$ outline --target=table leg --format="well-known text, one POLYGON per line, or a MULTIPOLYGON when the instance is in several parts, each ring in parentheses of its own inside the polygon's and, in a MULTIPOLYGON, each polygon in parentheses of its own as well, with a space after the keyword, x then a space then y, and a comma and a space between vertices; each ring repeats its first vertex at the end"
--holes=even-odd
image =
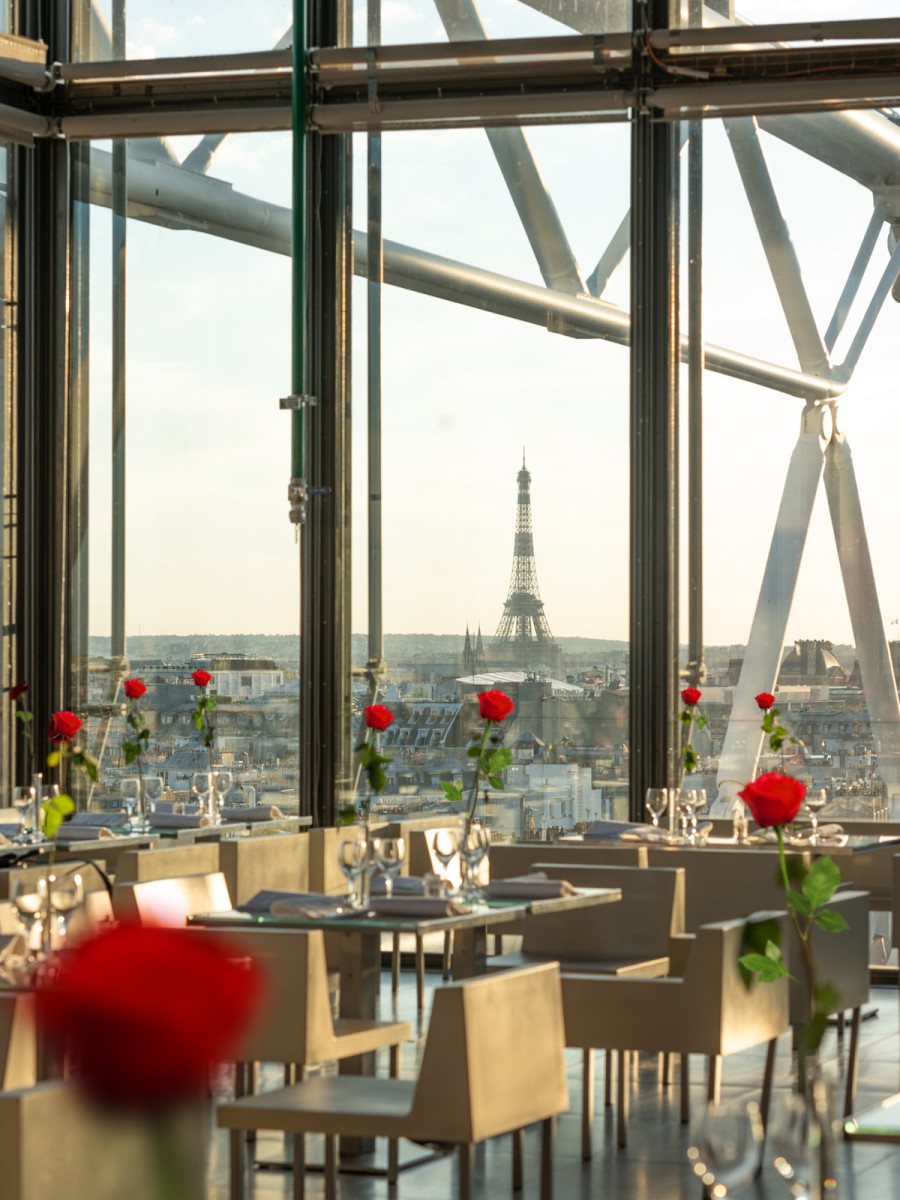
POLYGON ((487 951, 487 933, 484 925, 474 928, 454 931, 452 970, 454 980, 469 978, 486 973, 487 951))
MULTIPOLYGON (((340 976, 340 1016, 350 1018, 375 1019, 380 979, 380 936, 348 931, 341 933, 339 966, 340 976)), ((375 1053, 340 1060, 339 1071, 341 1075, 375 1075, 375 1053)), ((357 1155, 371 1153, 376 1145, 373 1138, 344 1138, 340 1139, 341 1155, 357 1155)))

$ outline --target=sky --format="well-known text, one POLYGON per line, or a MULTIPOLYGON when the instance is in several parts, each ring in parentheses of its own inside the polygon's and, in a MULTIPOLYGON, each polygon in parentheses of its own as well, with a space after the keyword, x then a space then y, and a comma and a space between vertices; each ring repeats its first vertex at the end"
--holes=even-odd
MULTIPOLYGON (((500 619, 512 564, 517 474, 524 451, 532 482, 535 553, 541 594, 556 636, 628 637, 628 351, 598 340, 566 338, 529 325, 387 287, 383 297, 384 545, 384 626, 387 632, 462 633, 467 625, 492 633, 500 619)), ((289 417, 277 409, 290 381, 289 260, 204 235, 130 221, 128 232, 128 633, 291 632, 297 628, 298 558, 285 500, 289 468, 289 417)), ((795 399, 706 372, 704 409, 705 636, 709 644, 742 643, 747 637, 802 405, 795 399)), ((541 277, 484 133, 470 130, 392 133, 384 137, 384 237, 536 284, 541 277)), ((743 188, 720 122, 705 125, 704 316, 708 341, 791 367, 797 363, 743 188)), ((885 625, 900 617, 900 560, 896 553, 897 304, 888 301, 839 409, 854 458, 885 625)), ((827 323, 871 211, 870 192, 766 133, 762 143, 820 328, 827 323)), ((629 130, 623 125, 531 128, 526 134, 583 273, 589 274, 628 207, 629 130)), ((129 2, 131 56, 227 51, 274 45, 291 19, 286 4, 129 2)), ((92 214, 91 633, 108 633, 110 216, 98 208, 92 214)), ((787 636, 852 640, 824 494, 820 488, 787 636)), ((209 174, 273 205, 290 204, 290 136, 242 133, 225 139, 209 174)), ((354 631, 366 630, 365 285, 357 279, 353 294, 354 631)), ((384 0, 384 41, 444 40, 431 0, 384 0)), ((514 0, 484 0, 479 7, 492 36, 565 32, 514 0)), ((795 4, 791 18, 890 15, 889 5, 795 4)), ((365 227, 365 140, 355 138, 355 227, 365 227)), ((605 298, 628 308, 628 259, 612 277, 605 298)), ((753 21, 781 19, 784 8, 760 1, 740 8, 753 21)), ((870 289, 887 256, 883 236, 865 286, 870 289)), ((182 159, 197 139, 179 138, 170 143, 182 159)))

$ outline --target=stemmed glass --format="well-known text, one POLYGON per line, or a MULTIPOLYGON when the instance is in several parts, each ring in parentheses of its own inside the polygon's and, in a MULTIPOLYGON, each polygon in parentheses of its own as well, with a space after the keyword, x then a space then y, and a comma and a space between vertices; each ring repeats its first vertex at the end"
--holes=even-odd
POLYGON ((47 881, 45 875, 34 872, 24 872, 13 876, 10 887, 10 897, 23 925, 26 943, 29 952, 28 961, 32 963, 36 961, 36 951, 40 949, 40 944, 43 927, 41 919, 47 908, 47 881))
POLYGON ((668 810, 668 789, 664 787, 660 788, 651 787, 646 789, 645 798, 645 807, 650 815, 653 827, 659 829, 660 819, 668 810))
POLYGON ((810 1131, 811 1112, 807 1097, 794 1093, 783 1098, 778 1107, 777 1120, 772 1123, 774 1165, 779 1174, 787 1183, 790 1194, 798 1200, 807 1200, 809 1195, 811 1166, 810 1149, 810 1131))
POLYGON ((685 829, 690 844, 696 844, 697 834, 697 811, 706 807, 707 799, 706 789, 700 788, 698 789, 688 789, 682 793, 681 802, 682 808, 685 812, 685 829), (688 820, 690 827, 688 832, 688 820))
POLYGON ((372 839, 371 844, 375 865, 384 877, 385 889, 385 897, 391 898, 393 891, 393 882, 395 877, 401 869, 405 855, 405 840, 401 837, 380 837, 372 839))
POLYGON ((464 866, 464 879, 466 898, 473 901, 481 898, 481 888, 479 884, 479 874, 480 866, 489 850, 489 831, 481 825, 473 825, 471 829, 464 832, 459 845, 459 853, 464 866))
POLYGON ((123 805, 129 816, 129 827, 132 832, 146 832, 149 827, 146 817, 146 798, 140 777, 130 777, 121 780, 120 784, 123 800, 123 805))
POLYGON ((440 873, 442 882, 446 891, 451 886, 450 873, 450 864, 459 852, 460 833, 454 828, 440 828, 435 830, 432 845, 432 851, 441 868, 440 873))
POLYGON ((164 789, 164 781, 161 776, 153 775, 144 775, 143 780, 144 812, 145 819, 150 813, 154 813, 162 797, 164 789))
POLYGON ((363 871, 367 869, 367 845, 364 838, 348 838, 340 841, 338 845, 338 858, 339 864, 348 881, 348 903, 355 908, 360 907, 359 880, 363 871))
POLYGON ((809 816, 811 825, 810 839, 814 840, 817 836, 818 824, 818 813, 828 804, 828 796, 825 788, 812 788, 807 791, 804 804, 805 810, 809 816))
POLYGON ((200 815, 202 817, 209 814, 210 806, 210 796, 212 788, 212 782, 211 773, 207 771, 193 772, 191 780, 191 794, 195 802, 199 805, 200 815))
POLYGON ((59 919, 57 930, 60 941, 64 943, 67 931, 67 915, 80 905, 84 899, 84 891, 82 877, 79 873, 70 873, 59 876, 53 875, 49 876, 51 915, 58 915, 59 919))
POLYGON ((755 1102, 729 1101, 709 1107, 701 1123, 695 1143, 687 1152, 695 1173, 702 1181, 709 1196, 718 1200, 731 1194, 732 1189, 743 1187, 752 1181, 758 1169, 764 1133, 759 1106, 755 1102))
POLYGON ((215 813, 216 819, 221 820, 221 811, 224 806, 226 799, 233 789, 233 773, 228 770, 217 770, 212 773, 212 788, 215 795, 215 813))
POLYGON ((12 806, 22 813, 22 824, 21 831, 13 840, 20 844, 30 843, 35 837, 37 826, 36 797, 36 788, 33 786, 13 788, 12 806))

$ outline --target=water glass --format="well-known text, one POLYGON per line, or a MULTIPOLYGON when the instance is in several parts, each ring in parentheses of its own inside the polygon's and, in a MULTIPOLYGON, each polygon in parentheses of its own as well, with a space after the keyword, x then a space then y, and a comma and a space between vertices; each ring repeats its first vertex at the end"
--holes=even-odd
POLYGON ((149 827, 146 816, 143 790, 140 777, 129 777, 121 780, 120 787, 124 807, 129 816, 129 827, 132 832, 146 832, 149 827))
POLYGON ((386 898, 391 898, 393 891, 393 880, 401 869, 405 856, 405 840, 401 837, 378 837, 371 840, 371 847, 375 865, 384 877, 386 898))
POLYGON ((828 804, 828 796, 825 788, 811 788, 807 790, 804 804, 804 808, 810 819, 811 829, 810 838, 814 839, 817 835, 818 823, 818 813, 828 804))
POLYGON ((440 875, 446 891, 450 890, 459 879, 459 871, 456 872, 456 879, 451 879, 451 864, 458 854, 459 850, 460 834, 455 828, 440 828, 434 831, 432 842, 432 849, 433 855, 440 867, 440 875))
POLYGON ((12 798, 12 807, 22 813, 22 824, 21 831, 13 840, 20 844, 26 844, 34 841, 37 830, 36 790, 34 786, 14 788, 12 798))
POLYGON ((29 870, 13 876, 10 887, 10 897, 23 926, 23 930, 29 951, 29 961, 34 962, 42 941, 43 921, 47 906, 47 880, 45 875, 29 870))
POLYGON ((481 898, 480 876, 482 863, 489 851, 489 831, 481 825, 473 825, 471 829, 464 833, 460 841, 459 851, 463 866, 463 881, 466 898, 473 901, 481 898))
POLYGON ((660 819, 668 810, 668 789, 664 787, 660 788, 646 788, 645 797, 645 807, 650 815, 653 827, 658 828, 660 823, 660 819))
POLYGON ((752 1181, 758 1169, 764 1134, 759 1106, 755 1102, 727 1101, 708 1108, 699 1128, 697 1137, 687 1153, 694 1172, 702 1182, 709 1196, 719 1200, 730 1195, 733 1189, 744 1187, 752 1181))
POLYGON ((773 1159, 775 1168, 787 1184, 790 1195, 798 1200, 808 1200, 811 1177, 811 1160, 812 1110, 805 1095, 794 1093, 780 1100, 771 1128, 773 1159))
POLYGON ((199 807, 200 817, 210 815, 210 801, 212 790, 212 776, 210 771, 194 772, 191 778, 191 795, 194 801, 199 807))
POLYGON ((164 792, 164 781, 161 776, 153 775, 144 775, 143 782, 144 813, 145 817, 151 813, 155 812, 164 792))
POLYGON ((230 770, 217 770, 212 773, 212 787, 215 797, 215 806, 216 816, 221 820, 221 810, 233 788, 234 783, 233 774, 230 770))
POLYGON ((340 867, 348 880, 348 901, 351 907, 357 908, 361 906, 359 883, 361 875, 368 867, 368 847, 364 838, 347 838, 340 841, 338 845, 338 859, 340 867))
POLYGON ((60 943, 64 943, 67 932, 67 916, 84 901, 84 892, 82 876, 78 873, 70 872, 65 875, 49 875, 49 889, 51 914, 58 916, 57 932, 60 943))

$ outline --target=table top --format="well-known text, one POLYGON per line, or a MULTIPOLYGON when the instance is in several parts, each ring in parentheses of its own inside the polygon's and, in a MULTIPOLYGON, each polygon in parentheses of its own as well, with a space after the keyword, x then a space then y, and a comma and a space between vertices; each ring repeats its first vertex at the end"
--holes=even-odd
POLYGON ((895 1094, 882 1102, 853 1114, 844 1121, 844 1136, 852 1140, 895 1143, 900 1141, 900 1094, 895 1094))
MULTIPOLYGON (((694 845, 684 842, 670 843, 663 838, 656 840, 637 836, 626 839, 619 837, 585 839, 579 835, 570 835, 547 845, 622 846, 644 846, 656 850, 716 850, 743 849, 777 850, 777 842, 760 835, 751 835, 750 841, 738 844, 733 837, 722 837, 710 836, 705 842, 694 845)), ((842 856, 882 849, 889 852, 900 852, 900 836, 879 835, 876 829, 871 834, 845 835, 840 841, 824 839, 820 842, 814 842, 808 839, 793 841, 785 838, 785 848, 790 851, 809 851, 815 855, 825 855, 842 856)))
POLYGON ((621 901, 621 888, 578 888, 573 895, 547 898, 486 901, 470 911, 451 916, 421 917, 408 914, 391 915, 367 910, 341 909, 319 916, 282 916, 234 911, 224 913, 198 914, 189 918, 189 924, 207 927, 252 928, 326 928, 337 931, 377 934, 386 933, 475 929, 518 921, 525 915, 557 912, 621 901))

